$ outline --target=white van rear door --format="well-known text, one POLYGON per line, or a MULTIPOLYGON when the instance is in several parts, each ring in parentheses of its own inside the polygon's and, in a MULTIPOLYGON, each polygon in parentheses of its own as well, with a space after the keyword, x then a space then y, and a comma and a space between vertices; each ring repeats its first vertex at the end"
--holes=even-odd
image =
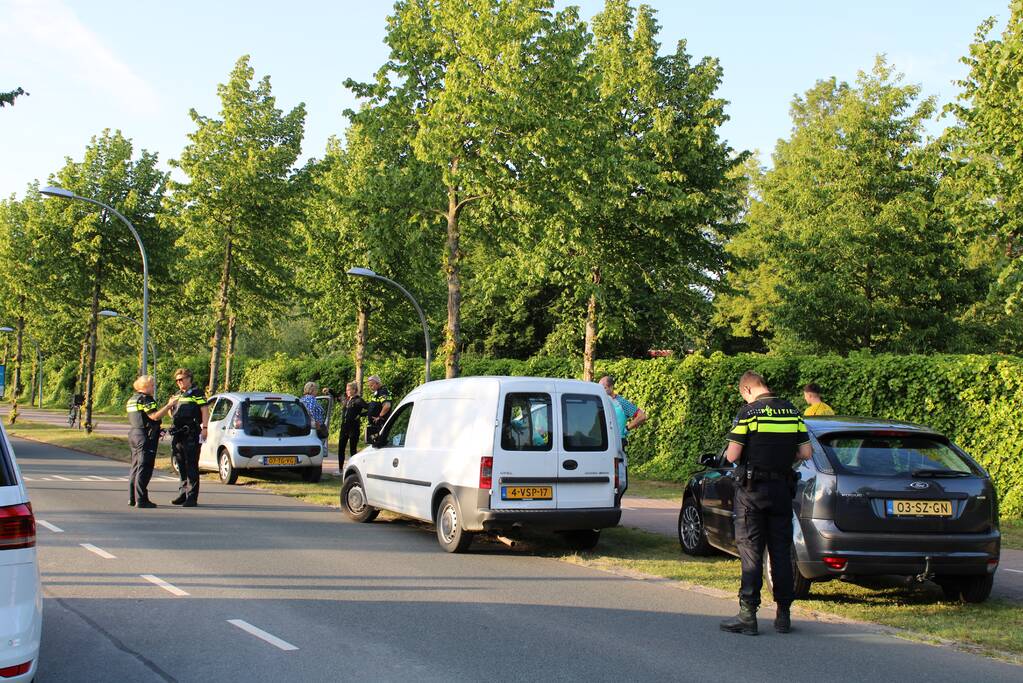
POLYGON ((503 390, 499 400, 492 472, 491 509, 555 509, 557 505, 557 454, 554 442, 555 396, 552 383, 542 383, 530 387, 529 391, 503 390))
POLYGON ((558 393, 561 438, 557 440, 558 486, 557 507, 561 509, 592 508, 607 508, 614 506, 614 455, 616 448, 612 429, 615 416, 607 411, 604 398, 597 393, 558 393))

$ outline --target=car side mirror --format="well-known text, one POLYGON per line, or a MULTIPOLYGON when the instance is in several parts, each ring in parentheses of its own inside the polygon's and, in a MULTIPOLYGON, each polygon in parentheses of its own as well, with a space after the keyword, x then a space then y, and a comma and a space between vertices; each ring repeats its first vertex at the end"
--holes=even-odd
POLYGON ((699 461, 700 465, 710 468, 715 466, 717 464, 718 456, 716 453, 706 453, 700 456, 699 461))

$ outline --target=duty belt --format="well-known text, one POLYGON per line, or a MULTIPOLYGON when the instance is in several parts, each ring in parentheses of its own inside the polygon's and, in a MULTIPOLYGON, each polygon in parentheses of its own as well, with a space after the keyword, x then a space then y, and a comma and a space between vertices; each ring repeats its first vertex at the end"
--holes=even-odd
POLYGON ((791 477, 791 472, 766 471, 754 469, 751 477, 753 481, 788 481, 791 477))

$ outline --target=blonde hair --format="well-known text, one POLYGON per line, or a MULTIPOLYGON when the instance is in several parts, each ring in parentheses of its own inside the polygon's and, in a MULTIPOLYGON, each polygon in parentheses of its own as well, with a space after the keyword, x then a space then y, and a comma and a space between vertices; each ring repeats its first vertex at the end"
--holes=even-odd
POLYGON ((316 382, 310 381, 304 384, 304 394, 315 395, 319 388, 316 382))
POLYGON ((354 393, 357 394, 359 393, 359 388, 358 383, 353 381, 354 382, 349 382, 346 386, 346 388, 349 388, 354 389, 354 393))
POLYGON ((142 392, 150 385, 154 383, 154 377, 151 375, 142 375, 137 377, 133 384, 134 391, 142 392))

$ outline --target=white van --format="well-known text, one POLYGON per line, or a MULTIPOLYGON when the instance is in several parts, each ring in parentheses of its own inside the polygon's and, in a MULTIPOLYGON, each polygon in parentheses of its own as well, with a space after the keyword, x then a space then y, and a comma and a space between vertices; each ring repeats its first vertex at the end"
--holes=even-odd
POLYGON ((571 546, 587 550, 598 543, 600 529, 617 525, 620 518, 618 460, 625 460, 610 400, 599 384, 574 380, 520 377, 473 377, 431 382, 417 388, 396 405, 375 443, 354 456, 346 465, 340 497, 342 508, 353 521, 371 522, 382 509, 435 524, 440 545, 448 552, 464 552, 476 531, 509 534, 521 528, 540 528, 564 533, 571 546))

